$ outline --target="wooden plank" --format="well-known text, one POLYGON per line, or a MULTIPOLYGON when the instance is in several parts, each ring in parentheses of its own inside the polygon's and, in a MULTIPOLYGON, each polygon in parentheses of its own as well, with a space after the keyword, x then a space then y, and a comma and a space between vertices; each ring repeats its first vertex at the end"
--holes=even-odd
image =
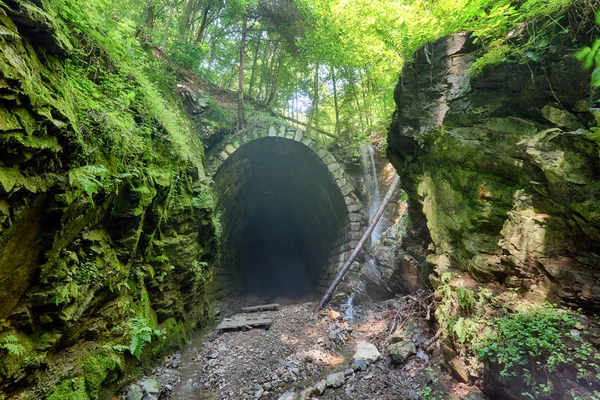
POLYGON ((265 319, 251 320, 241 319, 243 320, 238 320, 222 321, 216 328, 216 330, 220 330, 239 329, 244 328, 263 327, 267 329, 271 326, 273 321, 269 319, 265 319))
POLYGON ((279 309, 279 304, 275 303, 271 303, 273 304, 267 304, 254 306, 244 307, 241 308, 242 311, 248 313, 264 311, 277 310, 279 309))

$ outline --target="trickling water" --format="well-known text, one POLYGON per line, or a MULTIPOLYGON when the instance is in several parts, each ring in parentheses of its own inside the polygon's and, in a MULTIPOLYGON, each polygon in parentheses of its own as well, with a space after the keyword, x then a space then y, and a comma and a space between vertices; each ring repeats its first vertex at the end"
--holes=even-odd
POLYGON ((355 294, 356 293, 352 292, 349 297, 346 304, 347 307, 345 311, 345 318, 352 323, 354 310, 353 309, 353 301, 355 294))
MULTIPOLYGON (((381 204, 381 200, 379 184, 377 177, 377 172, 375 164, 375 148, 371 145, 367 145, 362 148, 362 159, 365 181, 369 198, 369 203, 367 211, 369 223, 373 220, 378 209, 381 204)), ((375 244, 381 235, 382 227, 382 221, 380 220, 371 234, 371 247, 375 244)))

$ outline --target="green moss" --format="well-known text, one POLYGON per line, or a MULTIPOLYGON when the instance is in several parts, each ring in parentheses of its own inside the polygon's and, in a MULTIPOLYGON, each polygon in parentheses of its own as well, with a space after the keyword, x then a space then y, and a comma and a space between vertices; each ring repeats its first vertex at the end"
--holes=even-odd
MULTIPOLYGON (((149 60, 149 56, 133 38, 133 32, 122 31, 129 28, 115 19, 112 11, 90 6, 89 0, 41 0, 48 5, 46 12, 26 0, 25 12, 30 19, 54 34, 55 43, 69 36, 75 49, 59 61, 17 35, 19 30, 3 11, 6 6, 0 1, 0 29, 6 30, 11 40, 0 43, 0 72, 6 80, 0 83, 5 91, 18 93, 22 106, 0 108, 0 147, 17 149, 19 157, 28 160, 44 157, 44 169, 31 162, 26 167, 12 165, 0 169, 0 191, 49 192, 54 196, 56 223, 47 239, 47 263, 40 267, 36 296, 44 311, 22 316, 52 325, 52 332, 18 338, 28 353, 19 361, 0 350, 0 367, 18 373, 36 371, 40 383, 30 390, 36 393, 53 388, 48 398, 54 400, 99 398, 122 377, 122 372, 132 370, 169 350, 182 346, 191 326, 206 319, 204 292, 212 271, 197 258, 215 250, 209 242, 203 249, 196 239, 198 231, 180 233, 179 225, 169 222, 173 220, 201 226, 203 238, 213 234, 211 217, 214 206, 208 185, 198 189, 199 182, 187 169, 195 168, 203 179, 203 149, 191 133, 190 123, 171 94, 163 95, 154 79, 165 71, 164 64, 149 60), (119 259, 132 253, 143 257, 158 254, 154 261, 164 263, 165 268, 155 272, 178 297, 177 278, 169 274, 177 257, 182 256, 193 277, 193 300, 180 300, 180 309, 193 308, 186 317, 169 318, 159 327, 151 299, 162 294, 147 280, 151 270, 119 259), (128 320, 139 316, 148 320, 147 325, 154 333, 139 362, 126 353, 120 354, 110 346, 116 337, 127 336, 131 331, 128 320), (111 327, 106 332, 101 329, 94 345, 84 340, 87 328, 105 325, 111 327), (70 345, 69 350, 55 354, 51 362, 47 357, 59 340, 70 345), (112 234, 122 221, 125 235, 112 234), (52 363, 53 368, 39 369, 40 361, 52 363), (143 229, 149 236, 139 240, 143 229), (208 201, 197 201, 199 195, 208 201)), ((20 211, 10 203, 0 203, 1 212, 9 222, 20 211)), ((176 94, 174 80, 161 87, 176 94)), ((3 384, 12 378, 3 370, 3 384)))
POLYGON ((3 188, 6 193, 11 192, 16 185, 24 180, 24 178, 20 172, 18 166, 11 168, 0 168, 0 184, 3 188))
POLYGON ((471 66, 468 71, 468 73, 472 79, 479 77, 488 69, 507 62, 514 49, 507 45, 504 44, 500 45, 494 46, 476 60, 471 66))
POLYGON ((52 393, 48 396, 47 400, 89 400, 90 398, 86 391, 85 381, 83 377, 76 378, 69 378, 61 381, 54 389, 52 393))
POLYGON ((83 363, 82 369, 88 396, 93 399, 98 398, 98 392, 103 383, 110 379, 112 375, 113 381, 116 377, 118 372, 122 370, 123 366, 122 356, 107 348, 104 348, 86 357, 83 363))

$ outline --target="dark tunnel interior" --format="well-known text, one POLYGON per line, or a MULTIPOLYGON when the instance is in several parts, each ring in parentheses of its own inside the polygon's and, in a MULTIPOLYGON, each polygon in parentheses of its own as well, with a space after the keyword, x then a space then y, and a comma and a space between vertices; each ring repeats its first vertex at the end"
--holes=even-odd
POLYGON ((214 178, 218 209, 222 226, 220 266, 216 274, 230 292, 252 296, 299 298, 308 297, 323 290, 323 283, 343 242, 348 223, 348 214, 343 195, 322 160, 309 148, 291 139, 266 137, 248 143, 233 153, 218 170, 214 178))

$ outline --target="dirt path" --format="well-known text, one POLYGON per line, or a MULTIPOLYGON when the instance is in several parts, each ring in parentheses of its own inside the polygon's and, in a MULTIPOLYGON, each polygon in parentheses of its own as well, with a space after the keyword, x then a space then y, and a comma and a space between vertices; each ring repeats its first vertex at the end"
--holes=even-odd
MULTIPOLYGON (((435 345, 425 317, 402 321, 402 312, 409 310, 410 299, 401 299, 355 308, 353 321, 346 320, 342 310, 327 309, 317 314, 312 313, 315 302, 282 306, 279 310, 254 313, 246 317, 274 319, 270 330, 257 329, 219 333, 198 334, 182 353, 167 357, 162 365, 156 368, 150 379, 157 380, 163 390, 155 397, 187 400, 280 399, 293 400, 319 398, 324 399, 419 399, 452 398, 482 399, 479 393, 469 394, 475 389, 459 383, 440 370, 441 356, 435 345), (392 330, 399 333, 404 341, 415 343, 403 363, 394 363, 386 353, 392 330), (353 364, 353 356, 359 343, 371 343, 381 352, 378 362, 353 364), (322 392, 319 383, 336 373, 338 381, 322 392)), ((233 318, 242 318, 244 314, 239 314, 233 318)))

